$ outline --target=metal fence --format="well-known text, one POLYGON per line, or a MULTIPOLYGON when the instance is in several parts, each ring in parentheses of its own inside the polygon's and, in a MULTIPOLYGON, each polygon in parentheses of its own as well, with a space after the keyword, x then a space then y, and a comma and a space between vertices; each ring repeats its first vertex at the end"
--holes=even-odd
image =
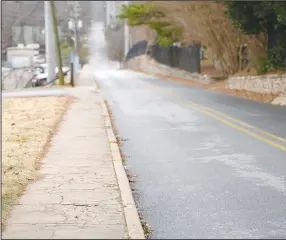
POLYGON ((190 72, 195 72, 200 73, 200 57, 201 53, 200 52, 201 46, 199 45, 195 45, 184 47, 170 46, 172 47, 161 47, 156 44, 152 47, 152 51, 151 56, 157 61, 165 65, 183 70, 190 72))
MULTIPOLYGON (((195 72, 200 73, 201 46, 199 44, 190 46, 182 47, 173 46, 167 47, 162 47, 157 44, 152 46, 151 57, 160 63, 165 65, 183 70, 193 73, 195 72)), ((135 43, 129 51, 125 59, 127 61, 138 56, 146 54, 147 45, 147 41, 143 40, 135 43)))

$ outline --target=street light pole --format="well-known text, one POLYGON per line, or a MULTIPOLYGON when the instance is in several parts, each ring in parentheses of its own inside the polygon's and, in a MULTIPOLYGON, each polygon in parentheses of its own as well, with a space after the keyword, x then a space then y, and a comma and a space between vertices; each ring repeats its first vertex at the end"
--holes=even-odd
POLYGON ((55 44, 55 38, 53 29, 52 18, 51 14, 50 1, 45 1, 45 39, 46 55, 47 71, 48 75, 47 78, 47 82, 51 82, 55 77, 56 76, 55 71, 56 66, 55 51, 56 53, 55 44))
POLYGON ((107 29, 110 23, 110 1, 106 1, 105 4, 106 4, 105 8, 106 7, 105 11, 106 15, 106 27, 105 25, 106 29, 107 29))

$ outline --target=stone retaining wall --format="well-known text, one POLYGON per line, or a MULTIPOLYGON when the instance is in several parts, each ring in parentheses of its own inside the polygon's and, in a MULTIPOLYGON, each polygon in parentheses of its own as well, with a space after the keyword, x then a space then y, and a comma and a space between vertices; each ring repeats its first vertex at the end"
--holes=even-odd
POLYGON ((21 69, 14 69, 7 72, 3 75, 2 76, 2 90, 9 90, 20 89, 25 88, 26 84, 30 81, 33 76, 33 73, 30 68, 25 68, 21 69))
POLYGON ((275 75, 253 76, 244 76, 230 77, 228 80, 228 86, 230 89, 247 90, 255 92, 264 93, 271 93, 275 94, 286 93, 286 74, 282 74, 278 75, 279 74, 275 75))
POLYGON ((262 93, 266 93, 279 94, 279 96, 271 103, 275 105, 286 106, 286 74, 275 74, 275 75, 253 76, 244 76, 230 77, 228 80, 228 87, 231 89, 245 90, 262 93))
POLYGON ((183 79, 197 81, 203 83, 209 83, 213 81, 206 75, 202 75, 197 73, 193 73, 187 72, 186 71, 170 67, 159 63, 154 60, 149 58, 145 55, 134 58, 123 64, 123 68, 126 68, 136 70, 141 70, 149 73, 156 74, 160 74, 172 77, 183 78, 183 79))
MULTIPOLYGON (((228 78, 228 88, 233 89, 242 90, 246 90, 261 93, 268 93, 279 94, 279 96, 271 103, 275 105, 286 106, 286 74, 277 75, 251 76, 236 76, 228 78)), ((198 82, 207 84, 212 82, 213 80, 206 75, 202 75, 197 73, 191 73, 181 70, 169 67, 165 65, 160 64, 152 59, 150 59, 146 56, 139 56, 123 64, 123 68, 126 68, 136 70, 140 70, 144 71, 148 73, 166 75, 166 76, 182 78, 188 80, 193 80, 198 82)))

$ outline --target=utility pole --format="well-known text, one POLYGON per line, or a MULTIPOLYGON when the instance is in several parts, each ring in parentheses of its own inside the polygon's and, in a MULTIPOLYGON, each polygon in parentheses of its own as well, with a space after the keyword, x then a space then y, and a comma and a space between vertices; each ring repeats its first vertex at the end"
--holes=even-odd
MULTIPOLYGON (((124 53, 125 57, 127 56, 129 49, 129 27, 127 23, 127 19, 125 19, 124 30, 124 38, 125 42, 124 43, 124 53)), ((128 1, 124 1, 124 2, 127 7, 129 3, 128 1)))
POLYGON ((45 39, 46 55, 47 71, 48 75, 47 78, 47 82, 51 82, 55 77, 56 76, 55 72, 56 64, 55 51, 56 53, 55 46, 55 38, 53 28, 51 12, 50 3, 49 1, 45 1, 45 39))
POLYGON ((71 16, 74 22, 74 31, 75 45, 75 49, 78 54, 78 25, 80 13, 80 9, 79 2, 77 1, 72 1, 72 9, 71 16))
POLYGON ((110 16, 112 22, 115 22, 116 20, 116 1, 111 1, 111 5, 110 16))
POLYGON ((106 15, 106 28, 110 27, 111 24, 115 21, 116 15, 116 1, 106 1, 106 11, 105 9, 106 15))
POLYGON ((79 54, 78 35, 78 28, 79 30, 82 26, 82 22, 80 19, 79 21, 80 13, 81 8, 80 10, 79 2, 77 1, 71 1, 67 2, 71 5, 70 17, 71 19, 69 22, 69 28, 73 31, 74 37, 74 46, 75 54, 73 57, 74 71, 77 72, 79 67, 79 54))
POLYGON ((58 64, 58 69, 59 85, 64 85, 64 79, 63 68, 61 52, 60 45, 60 41, 58 31, 57 21, 56 16, 55 2, 54 1, 50 1, 51 10, 53 23, 53 27, 55 39, 56 45, 57 54, 58 64))

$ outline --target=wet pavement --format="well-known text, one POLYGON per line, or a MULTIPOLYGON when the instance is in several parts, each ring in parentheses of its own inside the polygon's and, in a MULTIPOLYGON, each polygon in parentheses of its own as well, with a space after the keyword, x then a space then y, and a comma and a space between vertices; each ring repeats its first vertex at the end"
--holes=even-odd
POLYGON ((286 238, 286 108, 259 103, 210 91, 155 78, 139 73, 122 70, 96 73, 96 78, 112 110, 119 136, 128 140, 124 142, 123 151, 128 156, 127 167, 136 177, 134 196, 139 209, 152 229, 152 238, 286 238))

